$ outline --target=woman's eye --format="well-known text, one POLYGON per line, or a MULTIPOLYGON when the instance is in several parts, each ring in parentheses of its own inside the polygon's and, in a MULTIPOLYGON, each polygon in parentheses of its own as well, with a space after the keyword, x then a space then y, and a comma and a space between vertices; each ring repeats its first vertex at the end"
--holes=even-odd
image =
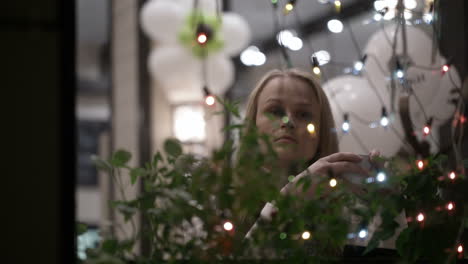
POLYGON ((298 113, 298 116, 303 119, 308 119, 312 118, 312 113, 304 111, 302 111, 298 113))
POLYGON ((284 115, 284 111, 280 108, 273 108, 268 111, 268 112, 276 116, 280 116, 284 115))

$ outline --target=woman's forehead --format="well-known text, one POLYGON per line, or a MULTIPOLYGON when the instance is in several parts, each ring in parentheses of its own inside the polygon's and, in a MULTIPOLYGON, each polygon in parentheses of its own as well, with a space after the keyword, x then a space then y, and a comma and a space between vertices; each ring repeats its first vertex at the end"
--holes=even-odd
POLYGON ((267 82, 260 94, 258 103, 266 103, 269 101, 292 101, 296 104, 316 104, 318 101, 313 87, 309 83, 304 80, 292 77, 276 77, 267 82))

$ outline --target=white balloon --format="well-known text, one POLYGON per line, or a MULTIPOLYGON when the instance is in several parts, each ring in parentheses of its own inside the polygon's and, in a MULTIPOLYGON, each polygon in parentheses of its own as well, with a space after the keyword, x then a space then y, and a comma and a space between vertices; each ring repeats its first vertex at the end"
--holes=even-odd
MULTIPOLYGON (((221 12, 222 10, 222 1, 218 0, 198 0, 198 9, 203 11, 206 14, 211 15, 215 15, 216 13, 216 2, 218 2, 218 7, 221 12)), ((194 0, 171 0, 181 5, 184 9, 191 10, 194 8, 194 0)))
MULTIPOLYGON (((375 91, 370 87, 368 82, 363 78, 355 76, 345 75, 333 79, 324 84, 324 89, 330 101, 331 106, 337 130, 340 131, 344 120, 344 113, 349 113, 349 117, 350 129, 348 133, 338 132, 341 134, 339 143, 340 151, 348 151, 367 155, 369 150, 376 149, 380 150, 383 156, 392 156, 401 148, 402 142, 398 136, 392 129, 392 127, 401 134, 401 125, 398 116, 389 116, 390 120, 390 125, 386 128, 380 126, 380 120, 382 112, 382 105, 377 96, 375 91), (360 118, 369 122, 358 121, 360 118)), ((379 90, 381 97, 388 100, 388 94, 379 90)))
MULTIPOLYGON (((416 96, 423 105, 427 106, 433 101, 434 95, 441 85, 442 74, 439 69, 433 70, 429 70, 416 67, 415 65, 431 68, 442 65, 444 60, 437 52, 434 62, 432 62, 432 43, 431 38, 422 31, 413 26, 407 26, 407 53, 413 65, 408 68, 405 74, 405 77, 411 85, 415 95, 411 97, 410 105, 417 105, 416 96)), ((380 30, 371 37, 365 49, 365 53, 369 55, 366 63, 365 70, 370 78, 378 89, 385 89, 390 91, 390 78, 392 73, 389 68, 392 57, 392 47, 390 42, 393 42, 395 33, 396 26, 393 25, 386 28, 385 31, 380 30)), ((401 33, 401 27, 397 35, 396 55, 403 55, 403 47, 401 33)), ((397 87, 394 105, 397 109, 398 97, 406 92, 405 88, 396 80, 395 82, 397 87)), ((419 108, 413 107, 414 111, 422 112, 419 108)))
POLYGON ((432 103, 427 107, 426 112, 427 115, 434 117, 434 121, 433 125, 439 125, 446 122, 447 119, 452 118, 455 110, 455 105, 450 101, 453 99, 460 98, 460 94, 451 92, 455 89, 461 87, 461 81, 458 72, 454 66, 452 66, 447 73, 444 74, 441 81, 441 85, 438 90, 435 94, 432 103))
POLYGON ((251 35, 250 29, 248 24, 243 17, 237 14, 228 12, 223 14, 222 19, 222 25, 221 34, 225 44, 224 48, 224 52, 231 56, 234 56, 238 54, 247 46, 250 41, 251 35))
POLYGON ((150 38, 163 44, 172 44, 178 42, 178 33, 183 25, 187 11, 180 5, 172 1, 166 0, 151 0, 142 7, 140 18, 141 18, 141 25, 143 30, 150 38))
MULTIPOLYGON (((164 46, 156 49, 150 54, 149 63, 149 68, 152 75, 166 92, 169 101, 173 103, 177 103, 195 101, 199 101, 203 99, 202 89, 204 84, 203 81, 202 61, 191 54, 191 52, 180 46, 175 45, 173 46, 164 46)), ((232 85, 234 78, 234 67, 230 59, 226 58, 224 54, 219 53, 208 56, 206 60, 206 69, 207 84, 209 89, 213 94, 221 96, 232 85)))
POLYGON ((149 69, 153 77, 165 92, 169 101, 173 103, 177 103, 201 100, 203 97, 201 83, 200 63, 191 53, 181 46, 175 45, 173 46, 166 46, 155 49, 151 52, 149 59, 149 69))
POLYGON ((219 53, 207 57, 207 82, 211 92, 221 97, 232 84, 234 79, 234 67, 232 61, 223 54, 219 53))

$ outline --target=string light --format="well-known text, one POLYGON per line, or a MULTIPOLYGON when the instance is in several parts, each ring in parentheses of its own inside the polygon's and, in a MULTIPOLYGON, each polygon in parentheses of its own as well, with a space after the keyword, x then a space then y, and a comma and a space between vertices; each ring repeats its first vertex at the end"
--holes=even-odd
POLYGON ((430 131, 431 131, 431 127, 433 120, 432 116, 431 119, 430 117, 427 123, 424 127, 423 129, 423 133, 425 136, 429 135, 430 131))
POLYGON ((446 207, 448 211, 449 210, 450 211, 454 209, 454 203, 450 202, 449 202, 446 207))
POLYGON ((321 72, 317 58, 314 56, 311 57, 312 70, 314 74, 319 75, 321 74, 321 72))
POLYGON ((460 244, 457 248, 457 252, 460 253, 462 253, 464 249, 462 245, 460 244))
POLYGON ((335 0, 334 3, 335 8, 336 12, 340 12, 341 10, 341 1, 337 0, 335 0))
POLYGON ((417 165, 418 169, 422 170, 424 167, 424 162, 422 160, 418 160, 417 163, 417 165))
POLYGON ((380 182, 384 182, 386 179, 386 174, 383 172, 379 172, 376 177, 377 181, 380 182))
POLYGON ((314 134, 315 132, 315 126, 311 123, 310 122, 307 126, 307 129, 310 134, 314 134))
POLYGON ((355 70, 359 72, 363 69, 364 64, 360 61, 356 61, 358 62, 355 62, 354 67, 355 70))
POLYGON ((205 45, 209 40, 212 34, 212 31, 211 27, 203 23, 199 23, 197 26, 196 33, 196 40, 199 45, 205 45))
POLYGON ((215 103, 215 98, 210 92, 206 86, 205 87, 204 85, 203 90, 205 97, 205 101, 206 105, 211 106, 213 106, 215 103))
POLYGON ((284 8, 284 12, 285 14, 289 14, 294 8, 294 3, 295 5, 296 0, 289 0, 287 4, 286 4, 284 8))
POLYGON ((387 127, 389 123, 387 111, 385 107, 382 107, 382 113, 380 121, 381 126, 386 127, 387 127))
POLYGON ((456 178, 456 175, 454 171, 453 171, 449 173, 449 177, 452 181, 453 180, 456 178))
POLYGON ((232 223, 228 221, 227 221, 223 224, 223 228, 227 231, 229 231, 233 230, 233 226, 234 227, 232 223))
POLYGON ((334 186, 335 188, 337 184, 337 180, 335 178, 331 178, 329 182, 330 187, 334 188, 334 186))
POLYGON ((423 213, 419 213, 417 216, 417 221, 421 222, 424 221, 425 217, 423 213))
POLYGON ((349 121, 349 117, 348 113, 345 113, 344 116, 343 120, 344 120, 343 124, 342 125, 342 129, 344 133, 347 133, 349 131, 350 127, 349 121))
POLYGON ((368 235, 368 231, 366 229, 362 229, 358 234, 358 235, 360 238, 364 238, 368 235))
POLYGON ((311 236, 310 232, 306 231, 303 232, 301 237, 303 238, 301 239, 308 240, 311 236))
POLYGON ((446 64, 442 66, 442 74, 446 74, 444 73, 448 72, 449 68, 450 69, 449 65, 446 64))

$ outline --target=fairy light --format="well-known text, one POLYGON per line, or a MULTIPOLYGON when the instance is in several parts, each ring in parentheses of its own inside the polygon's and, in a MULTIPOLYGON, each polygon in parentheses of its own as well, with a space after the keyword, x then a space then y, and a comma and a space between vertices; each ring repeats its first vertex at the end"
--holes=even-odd
POLYGON ((430 134, 431 130, 432 123, 433 121, 433 117, 430 117, 427 122, 426 124, 423 128, 423 135, 426 136, 430 134))
POLYGON ((462 253, 464 249, 462 245, 460 244, 457 248, 457 252, 460 253, 462 253))
POLYGON ((314 124, 310 123, 307 125, 307 129, 310 134, 314 134, 315 132, 315 128, 314 124))
POLYGON ((319 75, 320 75, 321 72, 317 58, 314 56, 311 57, 312 70, 314 74, 319 75))
POLYGON ((223 228, 227 231, 229 231, 233 230, 233 226, 234 227, 232 223, 228 221, 227 221, 223 224, 223 228))
POLYGON ((345 133, 349 132, 350 127, 349 120, 349 116, 346 112, 344 115, 342 127, 343 132, 345 133))
POLYGON ((366 229, 362 229, 358 234, 358 235, 360 238, 364 238, 368 235, 368 231, 366 229))
POLYGON ((330 179, 329 183, 330 187, 334 188, 334 186, 335 188, 337 184, 337 180, 335 178, 331 178, 333 179, 330 179))
POLYGON ((207 42, 207 38, 206 34, 202 33, 200 33, 197 37, 197 42, 202 45, 206 43, 207 42))
POLYGON ((384 182, 386 179, 386 174, 383 172, 379 172, 376 177, 376 180, 379 182, 384 182))
POLYGON ((310 232, 306 231, 304 231, 301 236, 303 238, 301 239, 308 240, 311 236, 310 232))
POLYGON ((425 217, 423 213, 419 213, 417 216, 417 221, 420 222, 424 221, 425 217))
POLYGON ((449 177, 452 181, 453 180, 456 178, 456 175, 454 171, 453 171, 449 173, 449 177))
POLYGON ((287 4, 285 5, 284 9, 284 13, 287 14, 291 12, 294 8, 295 0, 289 0, 287 4))
POLYGON ((424 167, 424 162, 422 160, 418 160, 417 162, 417 166, 419 170, 422 170, 424 167))
POLYGON ((196 31, 196 40, 199 45, 203 45, 207 43, 209 40, 212 33, 212 29, 207 25, 203 23, 199 23, 197 26, 196 31))
POLYGON ((442 75, 449 71, 450 68, 448 64, 446 64, 442 66, 442 75))
POLYGON ((429 135, 430 131, 430 128, 427 124, 425 127, 424 125, 423 132, 425 136, 429 135))
POLYGON ((384 107, 382 107, 382 113, 380 121, 381 126, 386 127, 388 126, 389 122, 389 121, 386 108, 384 107))
POLYGON ((337 0, 335 0, 334 3, 335 8, 336 12, 340 12, 341 10, 341 1, 337 0))
POLYGON ((211 106, 213 106, 215 103, 215 98, 210 92, 206 86, 202 88, 204 89, 203 90, 205 97, 205 101, 206 105, 211 106))
POLYGON ((449 202, 446 207, 448 211, 449 210, 450 211, 454 209, 454 203, 450 202, 449 202))

